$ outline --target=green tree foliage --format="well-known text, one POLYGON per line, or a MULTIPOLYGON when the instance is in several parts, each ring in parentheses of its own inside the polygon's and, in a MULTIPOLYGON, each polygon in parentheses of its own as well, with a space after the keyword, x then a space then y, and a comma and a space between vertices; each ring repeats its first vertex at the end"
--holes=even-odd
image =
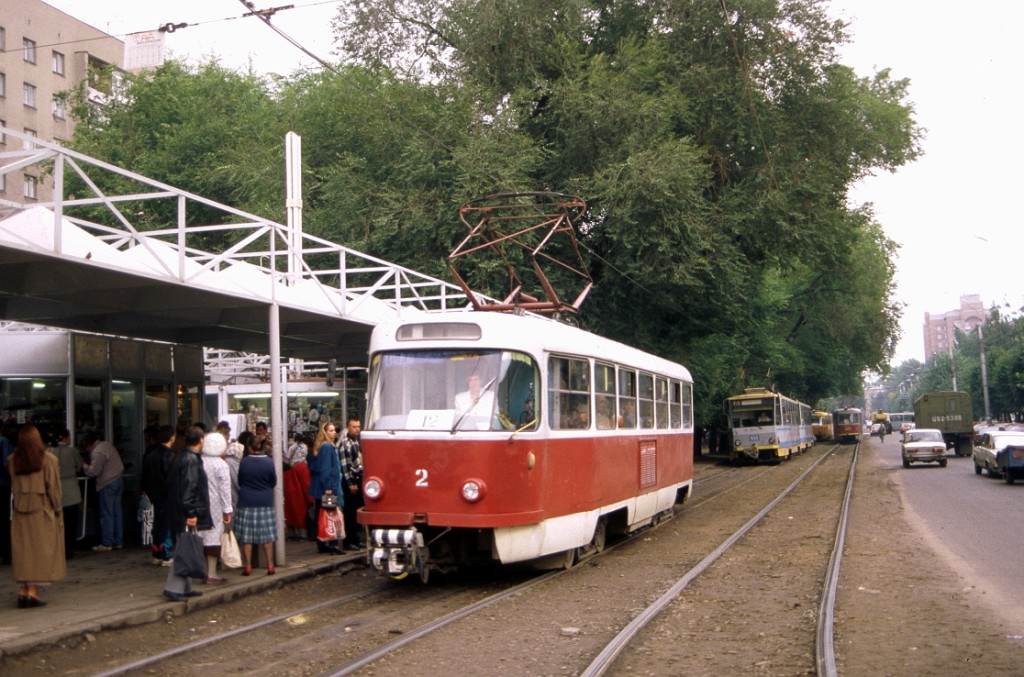
POLYGON ((370 66, 385 65, 401 72, 474 85, 494 104, 511 108, 519 126, 545 153, 532 184, 585 195, 596 217, 583 231, 584 244, 592 256, 596 288, 582 315, 586 326, 688 363, 701 381, 715 375, 707 397, 714 403, 740 386, 768 383, 804 399, 857 389, 863 368, 882 369, 895 346, 900 309, 891 301, 894 247, 866 210, 851 211, 845 203, 849 183, 875 170, 893 168, 916 157, 918 136, 906 99, 908 82, 892 79, 887 70, 863 80, 835 60, 835 49, 845 38, 843 25, 828 20, 820 2, 739 2, 726 11, 717 3, 665 2, 603 2, 507 0, 503 2, 395 2, 350 4, 339 16, 340 42, 349 57, 370 66), (717 347, 725 346, 732 372, 725 375, 717 347))
MULTIPOLYGON (((805 401, 857 390, 863 369, 883 370, 895 344, 900 308, 891 300, 895 250, 868 208, 849 208, 846 195, 853 180, 915 159, 919 138, 905 80, 893 79, 887 70, 863 79, 835 59, 846 27, 829 19, 822 0, 743 0, 727 4, 681 0, 497 0, 356 0, 341 7, 335 23, 339 51, 347 64, 333 73, 298 73, 276 82, 228 72, 211 63, 194 70, 171 64, 133 83, 129 101, 81 128, 77 148, 203 195, 278 219, 282 214, 281 139, 288 128, 304 136, 305 226, 310 232, 426 272, 444 274, 447 254, 466 234, 455 213, 462 202, 495 192, 554 191, 583 196, 590 209, 578 232, 596 284, 578 318, 585 327, 686 363, 696 375, 699 421, 709 425, 719 414, 723 398, 748 385, 769 385, 805 401)), ((480 291, 502 294, 495 268, 482 264, 467 276, 480 291)))
MULTIPOLYGON (((124 96, 114 97, 102 109, 90 105, 81 92, 74 99, 73 113, 79 121, 71 146, 77 150, 140 174, 222 203, 279 220, 284 218, 283 126, 267 80, 254 74, 229 71, 212 62, 193 68, 171 61, 142 77, 129 75, 124 96)), ((158 203, 151 201, 126 206, 139 228, 162 228, 175 225, 175 205, 173 199, 158 203)), ((94 177, 102 190, 137 191, 130 180, 109 174, 94 177)), ((196 207, 188 213, 189 224, 220 222, 225 217, 196 207)), ((218 241, 205 241, 203 246, 214 247, 218 241)))

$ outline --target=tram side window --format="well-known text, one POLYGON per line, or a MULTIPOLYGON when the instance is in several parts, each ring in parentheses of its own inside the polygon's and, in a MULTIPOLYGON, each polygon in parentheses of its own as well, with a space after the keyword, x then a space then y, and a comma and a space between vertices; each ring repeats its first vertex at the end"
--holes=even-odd
POLYGON ((683 384, 683 398, 682 402, 683 412, 683 427, 688 428, 693 427, 693 399, 692 384, 683 384))
POLYGON ((662 377, 655 377, 655 399, 656 427, 660 429, 667 429, 669 426, 669 405, 668 380, 662 377))
POLYGON ((619 428, 636 428, 636 372, 632 370, 620 369, 619 374, 618 388, 619 428))
POLYGON ((600 363, 595 363, 595 381, 594 385, 596 412, 596 423, 599 430, 615 429, 618 417, 616 409, 616 374, 614 366, 600 363))
POLYGON ((670 424, 672 429, 678 429, 682 427, 682 385, 679 381, 673 380, 669 382, 669 402, 670 424))
POLYGON ((586 360, 556 357, 550 357, 549 362, 548 389, 549 395, 549 424, 552 429, 586 429, 591 427, 591 417, 589 375, 590 363, 586 360))
POLYGON ((654 379, 653 375, 641 372, 639 375, 639 390, 638 388, 639 402, 638 407, 640 427, 642 428, 649 429, 654 427, 654 379))

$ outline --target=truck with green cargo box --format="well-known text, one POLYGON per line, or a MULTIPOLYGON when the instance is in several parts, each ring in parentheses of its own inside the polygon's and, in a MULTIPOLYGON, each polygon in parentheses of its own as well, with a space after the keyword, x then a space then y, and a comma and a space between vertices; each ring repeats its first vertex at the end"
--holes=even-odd
POLYGON ((973 411, 970 396, 966 393, 958 391, 936 391, 923 393, 914 403, 915 428, 934 428, 940 430, 948 447, 952 448, 957 456, 971 456, 973 449, 973 411))

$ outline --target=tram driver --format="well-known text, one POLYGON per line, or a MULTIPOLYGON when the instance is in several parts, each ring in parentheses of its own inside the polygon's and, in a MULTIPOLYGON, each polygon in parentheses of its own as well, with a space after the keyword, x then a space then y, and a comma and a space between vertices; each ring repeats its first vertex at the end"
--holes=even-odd
POLYGON ((489 420, 494 410, 494 393, 489 390, 484 390, 481 376, 477 373, 471 373, 467 379, 467 390, 456 394, 454 404, 457 416, 469 415, 485 417, 489 420))

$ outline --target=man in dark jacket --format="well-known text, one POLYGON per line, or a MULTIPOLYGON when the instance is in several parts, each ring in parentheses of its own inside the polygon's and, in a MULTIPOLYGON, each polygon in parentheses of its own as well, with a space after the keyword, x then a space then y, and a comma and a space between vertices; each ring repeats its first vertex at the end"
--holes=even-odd
MULTIPOLYGON (((209 530, 213 527, 209 506, 208 480, 204 470, 201 455, 205 434, 201 427, 193 426, 186 433, 184 448, 176 455, 172 464, 168 485, 167 502, 167 525, 175 534, 179 534, 192 527, 198 531, 209 530)), ((188 597, 199 596, 203 593, 191 590, 191 582, 188 577, 176 575, 172 565, 162 595, 173 601, 185 601, 188 597)))
POLYGON ((141 492, 150 499, 154 509, 152 535, 153 565, 171 566, 173 562, 174 533, 167 525, 167 491, 174 454, 171 448, 175 437, 174 426, 162 425, 154 432, 155 442, 145 450, 142 462, 141 483, 141 492))

